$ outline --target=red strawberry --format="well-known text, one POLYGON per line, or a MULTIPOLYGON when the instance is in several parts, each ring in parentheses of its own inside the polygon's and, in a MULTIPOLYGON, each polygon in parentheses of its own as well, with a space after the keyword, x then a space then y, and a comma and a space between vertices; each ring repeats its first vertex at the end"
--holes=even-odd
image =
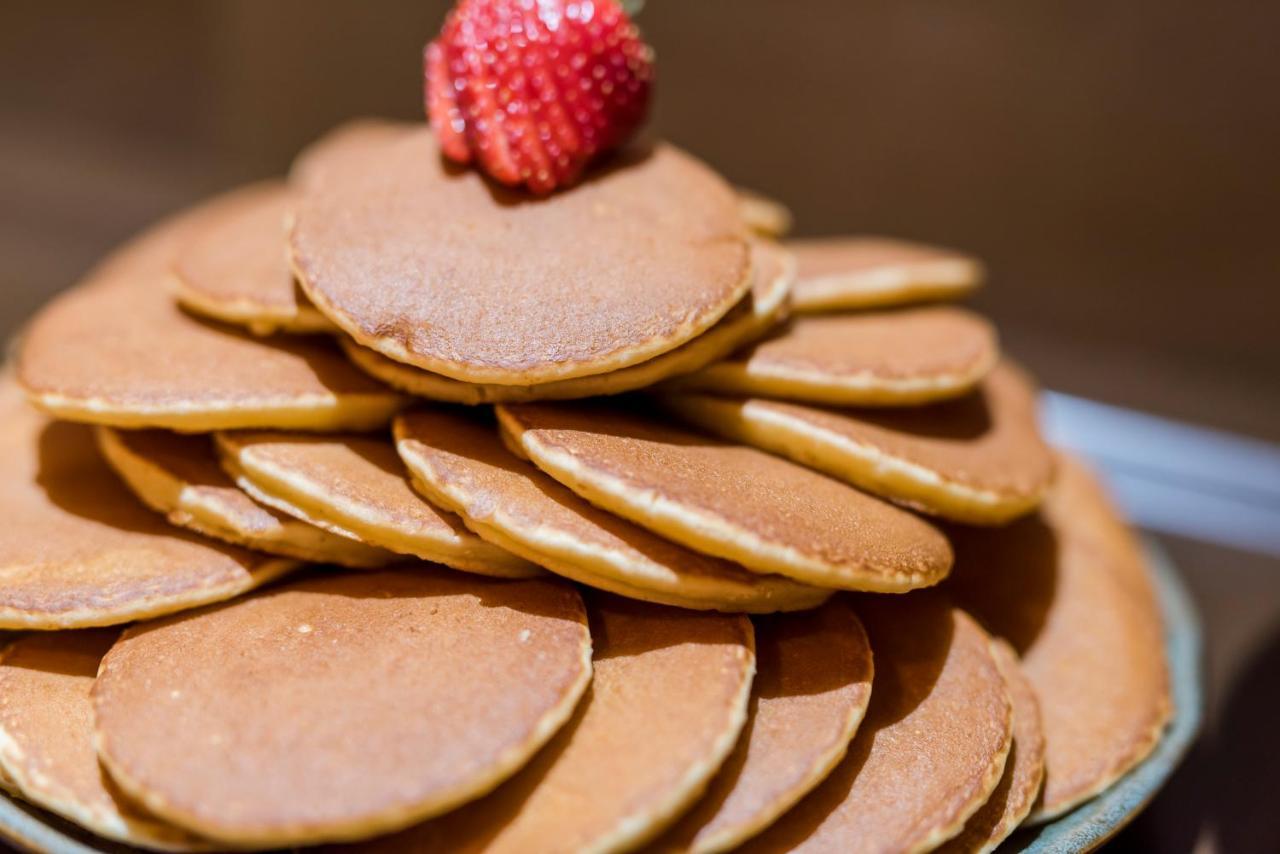
POLYGON ((446 156, 460 163, 475 162, 494 179, 508 185, 524 185, 539 195, 574 182, 593 159, 624 144, 646 117, 653 75, 652 52, 616 0, 460 0, 448 17, 439 36, 424 51, 426 112, 446 156))

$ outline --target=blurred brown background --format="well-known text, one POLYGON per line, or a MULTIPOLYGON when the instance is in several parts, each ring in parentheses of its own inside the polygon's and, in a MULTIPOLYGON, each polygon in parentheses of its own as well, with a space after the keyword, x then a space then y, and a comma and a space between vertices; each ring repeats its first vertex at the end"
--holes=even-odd
MULTIPOLYGON (((1275 54, 1280 5, 1242 2, 896 2, 836 0, 651 0, 639 22, 660 56, 655 130, 710 160, 734 181, 775 194, 794 207, 800 233, 879 232, 965 247, 988 260, 994 279, 978 303, 999 321, 1007 346, 1054 388, 1280 442, 1280 63, 1275 54)), ((0 8, 0 328, 4 335, 118 241, 166 211, 236 182, 283 171, 296 148, 345 117, 364 115, 420 117, 420 51, 448 5, 438 0, 230 0, 174 3, 169 0, 7 0, 0 8)), ((1258 810, 1248 768, 1279 754, 1259 686, 1280 684, 1280 648, 1275 627, 1280 580, 1275 561, 1170 540, 1212 625, 1213 710, 1264 739, 1262 746, 1202 748, 1167 795, 1115 846, 1148 849, 1280 850, 1280 817, 1258 810)))

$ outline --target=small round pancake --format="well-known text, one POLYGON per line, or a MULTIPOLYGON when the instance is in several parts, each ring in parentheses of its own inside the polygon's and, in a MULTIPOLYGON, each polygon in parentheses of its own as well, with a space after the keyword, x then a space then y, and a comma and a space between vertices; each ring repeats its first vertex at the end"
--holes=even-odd
POLYGON ((104 659, 93 693, 99 753, 116 784, 154 814, 202 835, 231 845, 278 846, 359 839, 405 827, 486 793, 521 767, 566 721, 591 679, 591 640, 581 599, 572 586, 547 580, 486 580, 442 569, 325 575, 285 585, 235 603, 128 629, 104 659))
POLYGON ((134 498, 98 454, 92 429, 79 425, 52 422, 29 407, 15 383, 7 375, 0 379, 0 629, 63 629, 116 624, 189 608, 236 596, 293 568, 296 563, 210 542, 175 529, 134 498))
POLYGON ((249 328, 255 334, 332 332, 335 327, 309 303, 298 289, 289 266, 286 249, 286 221, 294 206, 294 194, 283 182, 269 182, 239 191, 232 206, 224 210, 177 253, 174 265, 176 298, 184 307, 203 316, 249 328))
POLYGON ((1003 640, 993 639, 993 654, 1003 676, 1013 706, 1013 742, 1002 779, 985 804, 969 820, 960 834, 947 842, 938 850, 955 854, 992 851, 1016 829, 1031 812, 1042 786, 1045 770, 1045 746, 1038 701, 1029 680, 1021 671, 1016 653, 1003 640))
POLYGON ((847 598, 839 598, 811 614, 774 617, 756 621, 757 665, 750 717, 736 749, 715 778, 701 801, 653 846, 660 851, 713 852, 730 850, 765 829, 822 781, 842 759, 871 699, 873 656, 865 633, 847 598))
POLYGON ((798 256, 799 278, 793 299, 793 306, 797 312, 818 312, 885 307, 923 301, 961 298, 971 293, 981 284, 985 274, 982 264, 974 258, 950 250, 897 240, 874 237, 835 237, 788 241, 787 246, 798 256))
POLYGON ((332 169, 341 168, 346 164, 358 165, 367 161, 369 151, 421 128, 422 122, 405 122, 373 117, 364 117, 350 120, 333 128, 303 148, 294 159, 289 172, 289 183, 301 187, 312 186, 323 180, 323 176, 332 169))
POLYGON ((668 406, 681 417, 711 432, 768 450, 827 473, 867 491, 927 513, 972 524, 1002 524, 1034 510, 1053 480, 1053 456, 1039 432, 1034 385, 1020 369, 1004 362, 995 368, 972 395, 927 407, 861 410, 827 408, 759 398, 736 400, 697 394, 676 394, 667 399, 668 406))
POLYGON ((751 292, 711 329, 689 342, 649 360, 608 373, 530 385, 500 385, 462 382, 396 362, 345 337, 340 340, 349 359, 367 373, 395 388, 429 399, 472 405, 494 403, 577 398, 624 393, 702 368, 765 334, 787 315, 788 296, 794 277, 794 265, 789 255, 775 244, 755 243, 752 250, 754 283, 751 292))
POLYGON ((839 315, 799 317, 780 333, 677 381, 678 388, 722 394, 757 396, 845 406, 898 406, 928 403, 969 393, 994 366, 1000 356, 994 327, 980 316, 953 306, 931 306, 893 311, 839 315))
POLYGON ((240 195, 232 192, 151 229, 99 265, 85 284, 58 298, 33 319, 20 349, 19 379, 34 402, 59 418, 125 427, 157 427, 189 432, 245 427, 321 430, 370 430, 386 424, 404 400, 350 365, 333 343, 314 339, 262 339, 192 318, 175 305, 170 294, 171 265, 177 250, 202 226, 237 202, 240 195))
POLYGON ((164 514, 170 523, 218 539, 256 550, 312 562, 363 568, 384 566, 395 558, 391 553, 336 535, 264 507, 236 486, 219 465, 211 440, 206 436, 190 436, 155 430, 123 431, 99 426, 97 434, 99 448, 104 458, 139 499, 153 510, 164 514))
POLYGON ((424 501, 411 487, 391 441, 380 437, 319 437, 296 434, 239 432, 218 434, 216 443, 225 468, 247 492, 274 508, 336 534, 401 554, 411 555, 467 571, 499 577, 528 578, 542 573, 535 565, 485 541, 467 529, 458 518, 424 501))
POLYGON ((371 149, 363 166, 331 170, 303 195, 290 238, 295 273, 312 303, 359 343, 406 364, 465 382, 525 385, 613 371, 650 359, 702 334, 743 298, 752 284, 747 238, 731 188, 706 166, 671 146, 631 151, 571 190, 540 199, 489 183, 477 170, 453 168, 441 155, 428 128, 371 149))
POLYGON ((504 447, 494 426, 462 413, 437 410, 405 414, 394 423, 397 447, 419 490, 436 504, 459 513, 471 528, 487 539, 575 581, 632 598, 682 607, 745 612, 763 612, 812 608, 824 601, 831 593, 781 576, 755 574, 731 563, 684 548, 598 509, 504 447))
POLYGON ((960 832, 968 819, 986 802, 1001 779, 1012 741, 1012 706, 987 636, 971 618, 931 592, 902 597, 863 597, 857 602, 875 654, 875 675, 869 708, 844 760, 818 788, 741 850, 750 852, 813 851, 866 852, 931 850, 960 832))
POLYGON ((497 413, 508 443, 546 472, 592 503, 694 549, 733 561, 755 571, 780 574, 814 586, 896 592, 932 585, 946 576, 953 558, 945 537, 925 521, 824 476, 754 449, 709 439, 619 406, 577 403, 500 406, 497 413))
POLYGON ((1003 637, 1020 653, 1022 667, 1039 700, 1046 747, 1046 772, 1042 802, 1034 810, 1033 821, 1058 816, 1103 790, 1145 758, 1155 746, 1173 711, 1159 606, 1140 548, 1095 479, 1077 462, 1060 457, 1058 479, 1039 513, 999 532, 968 530, 955 532, 959 560, 952 591, 993 633, 1003 637))
POLYGON ((90 695, 100 661, 117 637, 116 630, 101 629, 28 635, 10 645, 0 656, 0 763, 22 797, 69 820, 101 837, 156 850, 191 850, 208 846, 175 827, 168 826, 145 814, 121 796, 100 766, 93 741, 93 711, 90 695))
POLYGON ((776 239, 784 236, 791 230, 793 223, 793 214, 786 205, 759 192, 741 187, 736 187, 740 213, 743 220, 752 231, 761 236, 776 239))
POLYGON ((591 610, 596 649, 593 684, 572 722, 520 774, 486 798, 406 832, 362 846, 360 850, 465 852, 489 854, 539 852, 617 852, 635 850, 663 829, 696 798, 732 749, 745 722, 754 666, 752 627, 746 617, 694 612, 595 595, 591 610))

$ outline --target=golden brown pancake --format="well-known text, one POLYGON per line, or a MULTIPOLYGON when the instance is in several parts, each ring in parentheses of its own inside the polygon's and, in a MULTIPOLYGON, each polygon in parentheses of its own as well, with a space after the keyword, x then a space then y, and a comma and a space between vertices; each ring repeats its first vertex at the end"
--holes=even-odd
POLYGON ((467 529, 457 517, 426 502, 410 487, 404 467, 390 441, 384 438, 349 436, 320 437, 285 433, 241 432, 218 434, 217 443, 224 465, 244 489, 270 506, 336 534, 397 553, 411 555, 459 569, 500 577, 528 578, 542 573, 535 565, 485 541, 467 529))
POLYGON ((773 617, 756 621, 757 665, 750 716, 737 747, 698 804, 653 846, 660 851, 712 852, 732 849, 774 822, 827 776, 844 756, 870 700, 873 669, 871 650, 864 629, 846 598, 840 598, 811 614, 773 617))
POLYGON ((1060 456, 1058 479, 1039 513, 1000 532, 956 531, 959 559, 953 591, 992 633, 1005 637, 1021 655, 1022 668, 1039 698, 1046 746, 1046 774, 1042 803, 1035 809, 1034 820, 1057 816, 1103 790, 1149 754, 1173 712, 1159 607, 1140 547, 1093 476, 1079 463, 1060 456))
POLYGON ((933 515, 976 524, 1001 524, 1031 511, 1040 503, 1053 478, 1053 458, 1038 429, 1035 390, 1029 377, 1008 362, 998 365, 971 396, 926 407, 891 409, 838 409, 756 398, 736 400, 699 394, 673 394, 666 403, 680 416, 712 432, 786 456, 871 492, 933 515))
POLYGON ((397 138, 405 136, 423 127, 420 122, 403 122, 371 117, 351 119, 331 129, 302 149, 295 158, 289 171, 289 182, 297 186, 310 186, 322 181, 325 173, 348 164, 359 166, 368 161, 368 152, 397 138))
POLYGON ((238 595, 293 568, 294 562, 208 542, 175 529, 135 499, 100 457, 90 427, 52 422, 29 407, 10 376, 0 376, 0 629, 61 629, 115 624, 189 608, 238 595))
POLYGON ((740 214, 745 223, 754 232, 767 238, 779 238, 786 235, 791 229, 793 222, 793 215, 786 205, 759 192, 741 187, 736 187, 740 214))
POLYGON ((466 382, 524 385, 608 372, 653 358, 705 332, 745 295, 752 283, 746 234, 732 190, 709 168, 669 145, 631 153, 568 192, 539 199, 491 184, 475 170, 453 168, 442 158, 428 128, 369 150, 364 166, 331 170, 303 196, 290 238, 295 274, 313 303, 360 344, 401 362, 466 382))
POLYGON ((1000 780, 1012 741, 1012 706, 987 636, 972 619, 933 593, 918 593, 902 597, 863 597, 856 603, 869 635, 875 658, 875 675, 869 708, 844 760, 820 786, 742 850, 750 852, 801 851, 877 852, 930 850, 960 832, 967 820, 984 804, 1000 780))
POLYGON ((188 850, 201 847, 202 842, 141 812, 119 793, 100 766, 93 741, 93 712, 90 693, 100 661, 118 635, 113 629, 31 634, 12 643, 0 655, 0 763, 22 797, 69 820, 99 836, 137 846, 162 850, 188 850))
POLYGON ((156 815, 223 843, 263 847, 359 839, 405 827, 486 793, 521 767, 568 719, 590 680, 591 640, 581 599, 571 586, 546 580, 503 581, 417 569, 371 573, 330 574, 281 586, 239 602, 128 629, 104 659, 93 693, 99 753, 116 784, 156 815))
POLYGON ((800 317, 776 335, 677 381, 677 387, 719 394, 758 396, 834 405, 897 406, 925 403, 959 396, 971 391, 996 363, 999 353, 994 327, 983 318, 962 309, 946 306, 932 306, 884 312, 800 317))
POLYGON ((435 820, 367 846, 380 851, 434 851, 479 854, 635 850, 672 821, 695 798, 732 749, 745 720, 754 664, 751 623, 744 617, 701 613, 600 596, 592 598, 592 627, 596 645, 593 683, 573 720, 519 775, 484 799, 435 820))
POLYGON ((193 432, 240 427, 292 428, 314 430, 368 430, 384 425, 402 404, 402 399, 351 366, 333 343, 318 340, 275 338, 264 340, 190 317, 174 304, 169 289, 172 262, 179 247, 242 197, 232 192, 152 228, 101 263, 84 284, 54 301, 32 321, 20 349, 19 379, 35 403, 60 418, 125 427, 157 427, 193 432))
POLYGON ((795 309, 802 312, 862 309, 941 299, 955 299, 968 295, 982 283, 985 272, 980 262, 969 256, 950 250, 897 240, 874 237, 831 237, 827 238, 789 241, 787 245, 799 257, 799 278, 793 300, 795 309))
POLYGON ((190 436, 155 430, 121 431, 100 426, 97 431, 98 446, 107 462, 141 501, 166 517, 170 523, 217 539, 257 550, 307 561, 363 568, 384 566, 394 559, 393 554, 323 530, 277 512, 253 500, 222 471, 208 436, 190 436))
POLYGON ((827 477, 751 448, 711 440, 621 406, 576 403, 499 406, 498 417, 509 444, 540 468, 594 504, 696 550, 731 560, 755 571, 780 574, 815 586, 898 592, 934 584, 948 573, 952 557, 946 538, 928 523, 827 477))
POLYGON ((616 394, 642 388, 681 374, 696 370, 728 355, 742 345, 758 339, 785 317, 788 309, 788 297, 794 277, 794 265, 789 255, 775 244, 757 242, 752 245, 754 282, 751 292, 711 329, 689 342, 649 360, 612 372, 531 385, 502 385, 462 382, 397 362, 344 337, 340 340, 349 359, 369 374, 395 388, 426 398, 470 405, 492 403, 575 398, 616 394))
POLYGON ((1030 681, 1022 672, 1016 653, 1003 640, 993 639, 992 651, 1004 679, 1013 706, 1013 742, 1002 779, 986 803, 969 820, 960 834, 947 842, 938 850, 954 854, 992 851, 1024 821, 1033 808, 1044 779, 1044 737, 1040 719, 1039 704, 1030 681))
POLYGON ((268 182, 241 190, 230 208, 223 211, 177 252, 174 264, 176 295, 182 306, 208 318, 247 327, 258 336, 279 332, 308 333, 333 331, 334 326, 309 303, 297 288, 287 260, 285 223, 293 208, 294 194, 283 182, 268 182))
POLYGON ((737 565, 684 548, 595 507, 504 447, 493 424, 455 411, 435 410, 404 414, 394 423, 398 451, 413 475, 417 488, 437 505, 460 513, 467 525, 487 539, 575 581, 632 598, 683 607, 744 612, 762 612, 810 608, 821 604, 831 593, 781 576, 752 573, 737 565))

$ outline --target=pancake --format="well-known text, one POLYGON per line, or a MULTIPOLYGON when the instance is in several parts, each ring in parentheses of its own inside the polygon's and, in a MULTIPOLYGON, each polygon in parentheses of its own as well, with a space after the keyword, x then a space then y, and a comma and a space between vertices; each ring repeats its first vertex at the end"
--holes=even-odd
POLYGON ((741 187, 736 187, 740 214, 743 220, 752 231, 762 236, 770 238, 779 238, 786 235, 791 229, 793 222, 793 216, 790 210, 782 203, 756 191, 741 187))
POLYGON ((754 284, 750 293, 711 329, 689 342, 649 360, 607 373, 531 385, 502 385, 461 382, 397 362, 344 337, 341 341, 349 359, 367 373, 395 388, 430 399, 470 405, 550 399, 567 399, 616 394, 643 388, 668 378, 694 371, 728 355, 741 346, 759 338, 785 317, 788 307, 787 300, 794 277, 794 265, 789 255, 775 244, 755 243, 752 248, 754 284))
POLYGON ((325 173, 348 164, 359 165, 367 161, 369 151, 421 128, 422 122, 404 122, 372 117, 364 117, 347 121, 331 129, 302 149, 295 158, 289 172, 289 183, 302 187, 314 185, 322 181, 325 173))
POLYGON ((194 607, 238 595, 293 568, 294 562, 211 543, 173 528, 134 498, 100 457, 90 427, 51 421, 29 408, 10 376, 0 377, 0 629, 63 629, 115 624, 194 607))
POLYGON ((689 550, 598 509, 504 447, 493 424, 454 411, 436 410, 404 414, 394 423, 398 450, 414 477, 416 487, 436 505, 458 512, 472 529, 490 541, 574 581, 632 598, 689 608, 755 613, 816 607, 830 595, 830 591, 803 585, 782 576, 754 574, 734 564, 689 550))
POLYGON ((671 146, 631 151, 572 190, 541 199, 490 183, 475 170, 457 169, 443 160, 428 128, 371 149, 361 167, 332 169, 303 195, 290 239, 295 274, 312 303, 359 343, 397 361, 465 382, 526 385, 618 370, 664 353, 707 331, 746 294, 752 283, 746 234, 732 190, 709 168, 671 146))
POLYGON ((867 491, 927 513, 972 524, 1002 524, 1034 510, 1053 480, 1053 458, 1038 429, 1035 390, 1029 377, 1007 362, 997 366, 973 394, 957 400, 916 408, 860 410, 827 408, 763 399, 734 400, 695 394, 676 394, 666 402, 679 416, 711 432, 768 450, 827 473, 867 491))
POLYGON ((600 596, 592 598, 592 628, 596 643, 593 683, 573 721, 516 777, 488 797, 404 833, 360 846, 362 850, 467 852, 488 854, 563 851, 613 852, 634 850, 660 831, 695 799, 730 751, 744 723, 754 667, 751 623, 744 617, 692 612, 600 596))
POLYGON ((972 257, 950 250, 902 241, 875 237, 833 237, 791 241, 786 244, 798 257, 799 277, 793 300, 794 307, 798 312, 831 311, 881 307, 932 300, 961 298, 970 294, 981 284, 985 274, 982 264, 972 257))
POLYGON ((273 508, 338 535, 401 554, 410 555, 471 572, 500 577, 523 578, 541 574, 536 566, 480 539, 450 513, 440 511, 414 492, 392 444, 384 438, 346 436, 324 437, 277 433, 222 433, 215 439, 225 467, 245 490, 273 508))
POLYGON ((235 203, 216 217, 177 252, 174 263, 175 291, 178 301, 188 310, 212 319, 246 327, 256 334, 333 332, 334 326, 309 303, 297 288, 288 263, 285 239, 286 218, 291 215, 294 199, 292 191, 282 182, 270 182, 244 189, 236 195, 235 203))
POLYGON ((1012 741, 1012 706, 987 636, 973 620, 934 594, 919 593, 903 597, 863 597, 857 602, 875 654, 875 674, 869 708, 844 760, 819 787, 741 850, 748 852, 805 851, 873 852, 930 850, 960 832, 968 819, 986 802, 1001 778, 1012 741))
POLYGON ((926 403, 960 396, 971 391, 998 361, 999 353, 995 330, 986 320, 968 311, 948 306, 930 306, 894 311, 825 316, 802 316, 776 335, 677 381, 678 388, 722 394, 769 397, 844 406, 899 406, 926 403))
POLYGON ((121 431, 100 426, 96 435, 102 456, 140 500, 174 524, 223 541, 270 553, 312 562, 365 568, 387 565, 395 555, 292 519, 261 505, 236 486, 222 470, 208 436, 188 436, 160 431, 121 431))
POLYGON ((944 844, 939 850, 951 854, 992 851, 1024 821, 1034 806, 1044 779, 1044 740, 1038 701, 1031 683, 1022 672, 1016 653, 1003 640, 995 639, 992 643, 992 651, 1010 696, 1013 710, 1013 742, 1002 779, 986 803, 969 819, 961 833, 944 844))
POLYGON ((1079 463, 1060 457, 1059 476, 1040 513, 1000 532, 956 531, 959 559, 953 592, 994 633, 1007 639, 1020 654, 1023 670, 1039 698, 1046 750, 1044 792, 1032 820, 1057 817, 1111 785, 1151 752, 1173 712, 1158 601, 1140 547, 1095 479, 1079 463))
POLYGON ((775 617, 756 621, 757 667, 750 717, 737 747, 700 802, 653 847, 660 851, 712 852, 730 850, 772 823, 825 778, 844 756, 870 700, 873 668, 871 651, 864 629, 846 598, 840 598, 812 614, 775 617))
POLYGON ((113 629, 28 635, 7 647, 0 658, 0 763, 22 797, 102 837, 141 847, 162 850, 192 850, 203 846, 200 840, 143 813, 121 796, 101 768, 93 742, 93 712, 89 694, 101 659, 118 635, 113 629))
POLYGON ((324 575, 282 586, 238 602, 127 629, 103 661, 93 692, 99 754, 116 784, 154 814, 224 844, 266 847, 351 840, 397 830, 481 796, 519 769, 569 718, 590 680, 591 640, 581 599, 571 586, 546 580, 502 581, 420 570, 324 575))
POLYGON ((351 366, 332 343, 320 340, 275 338, 265 340, 192 318, 174 305, 169 290, 174 254, 201 228, 241 200, 241 193, 231 193, 156 226, 102 262, 83 285, 63 295, 40 312, 28 328, 20 350, 19 379, 34 402, 58 418, 124 427, 159 427, 192 433, 242 426, 319 430, 370 430, 385 424, 404 401, 351 366))
POLYGON ((618 406, 574 403, 498 406, 498 417, 509 444, 557 480, 596 505, 691 548, 733 561, 758 572, 775 573, 821 587, 900 592, 937 583, 948 572, 952 557, 946 538, 928 523, 829 478, 754 449, 708 439, 618 406))

